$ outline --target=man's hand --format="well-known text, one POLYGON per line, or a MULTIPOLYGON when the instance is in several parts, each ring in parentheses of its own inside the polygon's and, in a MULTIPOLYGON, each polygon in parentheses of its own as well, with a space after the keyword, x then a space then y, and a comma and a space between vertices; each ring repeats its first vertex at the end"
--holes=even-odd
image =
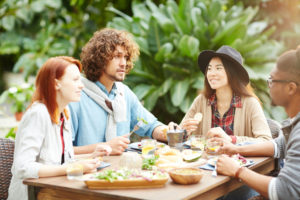
POLYGON ((226 155, 222 155, 218 157, 217 166, 217 172, 224 175, 231 176, 235 176, 235 174, 239 167, 240 167, 238 163, 228 156, 226 155))
POLYGON ((225 142, 223 138, 215 138, 212 140, 222 140, 223 144, 222 145, 220 149, 219 147, 218 153, 221 154, 226 154, 231 156, 231 155, 239 153, 238 150, 238 146, 235 145, 230 142, 226 141, 225 142))
POLYGON ((111 155, 121 155, 128 146, 128 145, 130 142, 129 138, 128 138, 130 134, 125 134, 127 135, 120 136, 113 139, 105 143, 108 144, 111 148, 112 150, 111 155))
POLYGON ((165 125, 161 125, 159 126, 158 126, 153 130, 152 137, 157 140, 164 141, 166 142, 167 140, 167 134, 166 134, 169 129, 169 127, 165 125))
POLYGON ((207 132, 206 137, 209 138, 215 137, 220 138, 221 138, 226 141, 231 142, 232 142, 232 140, 230 136, 226 134, 222 128, 218 127, 213 127, 215 128, 212 128, 207 132))

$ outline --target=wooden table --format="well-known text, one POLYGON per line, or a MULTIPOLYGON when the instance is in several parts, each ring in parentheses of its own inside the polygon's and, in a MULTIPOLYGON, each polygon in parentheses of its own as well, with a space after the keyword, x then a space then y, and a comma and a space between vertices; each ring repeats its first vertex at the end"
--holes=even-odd
MULTIPOLYGON (((215 199, 225 194, 242 186, 244 184, 227 176, 218 175, 217 177, 211 177, 211 171, 204 170, 205 174, 200 182, 194 185, 178 185, 169 180, 163 188, 137 189, 102 190, 91 190, 87 188, 84 182, 80 181, 70 181, 64 176, 47 178, 31 179, 24 180, 24 184, 28 185, 28 191, 29 199, 41 199, 45 200, 50 199, 67 199, 71 200, 80 199, 85 199, 89 200, 94 199, 150 199, 156 200, 161 199, 215 199)), ((254 160, 255 164, 249 168, 259 173, 266 174, 273 170, 275 166, 274 159, 267 157, 253 157, 248 158, 254 160)), ((113 166, 117 166, 119 156, 112 156, 104 158, 106 162, 110 162, 113 166)))

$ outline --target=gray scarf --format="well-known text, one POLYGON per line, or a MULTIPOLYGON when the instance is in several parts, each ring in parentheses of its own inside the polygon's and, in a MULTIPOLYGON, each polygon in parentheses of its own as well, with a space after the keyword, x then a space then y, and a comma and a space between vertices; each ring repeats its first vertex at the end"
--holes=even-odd
POLYGON ((126 103, 124 95, 124 87, 122 83, 120 82, 115 82, 117 90, 115 99, 114 100, 110 100, 106 94, 93 82, 83 77, 82 76, 82 81, 85 87, 83 89, 84 92, 108 113, 105 136, 107 142, 116 137, 117 137, 117 123, 119 122, 126 121, 126 103))

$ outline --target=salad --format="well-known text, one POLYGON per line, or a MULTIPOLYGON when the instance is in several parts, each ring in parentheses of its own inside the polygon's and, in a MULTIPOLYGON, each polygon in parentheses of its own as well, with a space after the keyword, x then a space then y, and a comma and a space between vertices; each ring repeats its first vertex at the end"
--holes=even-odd
POLYGON ((143 179, 148 181, 152 181, 154 179, 163 179, 168 178, 168 174, 165 172, 157 170, 155 171, 143 170, 131 169, 123 168, 121 169, 113 169, 105 170, 105 171, 93 174, 93 179, 104 180, 108 180, 106 181, 113 182, 119 180, 124 180, 139 179, 143 179))

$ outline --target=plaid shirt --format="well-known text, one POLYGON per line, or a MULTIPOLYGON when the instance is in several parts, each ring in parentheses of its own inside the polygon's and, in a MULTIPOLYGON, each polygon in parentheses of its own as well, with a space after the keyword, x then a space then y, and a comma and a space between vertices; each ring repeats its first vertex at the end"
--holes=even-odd
POLYGON ((212 127, 220 127, 229 135, 234 135, 233 130, 234 124, 234 120, 235 108, 241 108, 242 106, 241 97, 235 95, 234 94, 231 102, 230 107, 224 114, 222 118, 221 117, 217 108, 217 101, 216 94, 213 95, 212 95, 208 102, 209 106, 210 104, 212 108, 212 127))

